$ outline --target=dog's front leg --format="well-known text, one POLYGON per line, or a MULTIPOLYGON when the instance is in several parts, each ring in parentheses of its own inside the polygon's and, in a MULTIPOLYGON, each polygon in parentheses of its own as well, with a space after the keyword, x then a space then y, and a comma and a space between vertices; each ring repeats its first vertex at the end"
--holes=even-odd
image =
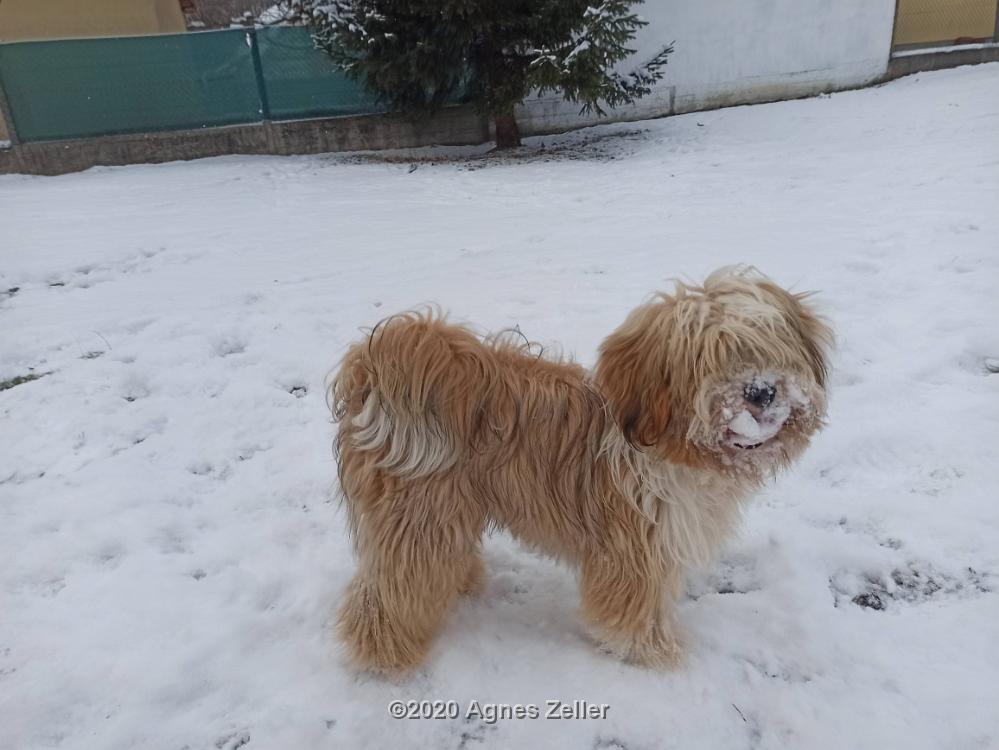
POLYGON ((586 555, 582 564, 581 587, 584 616, 604 645, 625 661, 653 668, 675 668, 681 663, 683 654, 674 608, 680 587, 681 575, 679 568, 657 557, 652 549, 602 549, 586 555))

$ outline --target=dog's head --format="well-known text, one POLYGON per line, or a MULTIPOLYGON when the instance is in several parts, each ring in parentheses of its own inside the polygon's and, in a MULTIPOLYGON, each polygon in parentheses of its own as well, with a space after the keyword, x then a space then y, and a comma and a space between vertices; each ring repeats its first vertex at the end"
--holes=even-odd
POLYGON ((751 268, 723 268, 711 274, 700 288, 678 282, 674 294, 658 294, 654 301, 635 310, 601 346, 595 378, 624 437, 631 445, 671 461, 719 470, 742 472, 762 477, 797 457, 822 423, 826 405, 827 352, 832 343, 832 332, 806 304, 807 294, 791 294, 751 268))

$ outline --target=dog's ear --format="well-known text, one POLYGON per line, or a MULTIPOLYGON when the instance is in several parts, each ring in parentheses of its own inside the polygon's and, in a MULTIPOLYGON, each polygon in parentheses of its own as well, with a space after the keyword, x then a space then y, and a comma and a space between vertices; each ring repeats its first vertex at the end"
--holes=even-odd
POLYGON ((814 294, 811 292, 791 293, 774 284, 768 284, 764 286, 769 293, 780 300, 780 306, 786 321, 801 342, 804 357, 818 385, 824 389, 828 374, 828 353, 834 343, 834 337, 831 329, 806 301, 814 294))
POLYGON ((623 324, 602 343, 595 373, 596 383, 607 400, 613 417, 627 440, 634 445, 651 446, 657 444, 668 429, 671 413, 665 351, 668 332, 668 312, 673 300, 665 297, 658 301, 638 308, 631 313, 623 324))
POLYGON ((828 372, 827 354, 834 344, 834 338, 831 328, 802 301, 806 295, 794 295, 798 302, 797 317, 797 322, 807 355, 808 361, 817 383, 821 387, 825 388, 828 372))

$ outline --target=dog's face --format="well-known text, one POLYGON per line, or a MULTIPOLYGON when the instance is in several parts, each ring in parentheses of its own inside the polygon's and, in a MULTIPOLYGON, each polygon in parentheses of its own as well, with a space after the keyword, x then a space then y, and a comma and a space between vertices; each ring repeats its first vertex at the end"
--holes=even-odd
POLYGON ((830 329, 805 305, 806 295, 791 294, 753 270, 723 269, 712 274, 701 288, 678 284, 674 295, 660 294, 654 302, 636 309, 619 329, 603 342, 595 378, 624 437, 635 446, 674 462, 763 477, 797 457, 820 426, 825 412, 826 353, 833 339, 830 329))

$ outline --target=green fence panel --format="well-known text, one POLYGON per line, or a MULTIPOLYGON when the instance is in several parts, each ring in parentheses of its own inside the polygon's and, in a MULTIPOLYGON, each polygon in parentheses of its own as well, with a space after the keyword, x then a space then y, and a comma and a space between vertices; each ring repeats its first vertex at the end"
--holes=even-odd
POLYGON ((263 80, 271 118, 276 120, 326 116, 353 115, 386 111, 374 97, 336 68, 326 53, 315 47, 308 29, 301 27, 265 27, 256 30, 263 80))
POLYGON ((13 43, 0 45, 0 80, 5 89, 18 137, 24 142, 110 134, 196 128, 260 121, 261 101, 247 31, 235 30, 221 32, 13 43))

